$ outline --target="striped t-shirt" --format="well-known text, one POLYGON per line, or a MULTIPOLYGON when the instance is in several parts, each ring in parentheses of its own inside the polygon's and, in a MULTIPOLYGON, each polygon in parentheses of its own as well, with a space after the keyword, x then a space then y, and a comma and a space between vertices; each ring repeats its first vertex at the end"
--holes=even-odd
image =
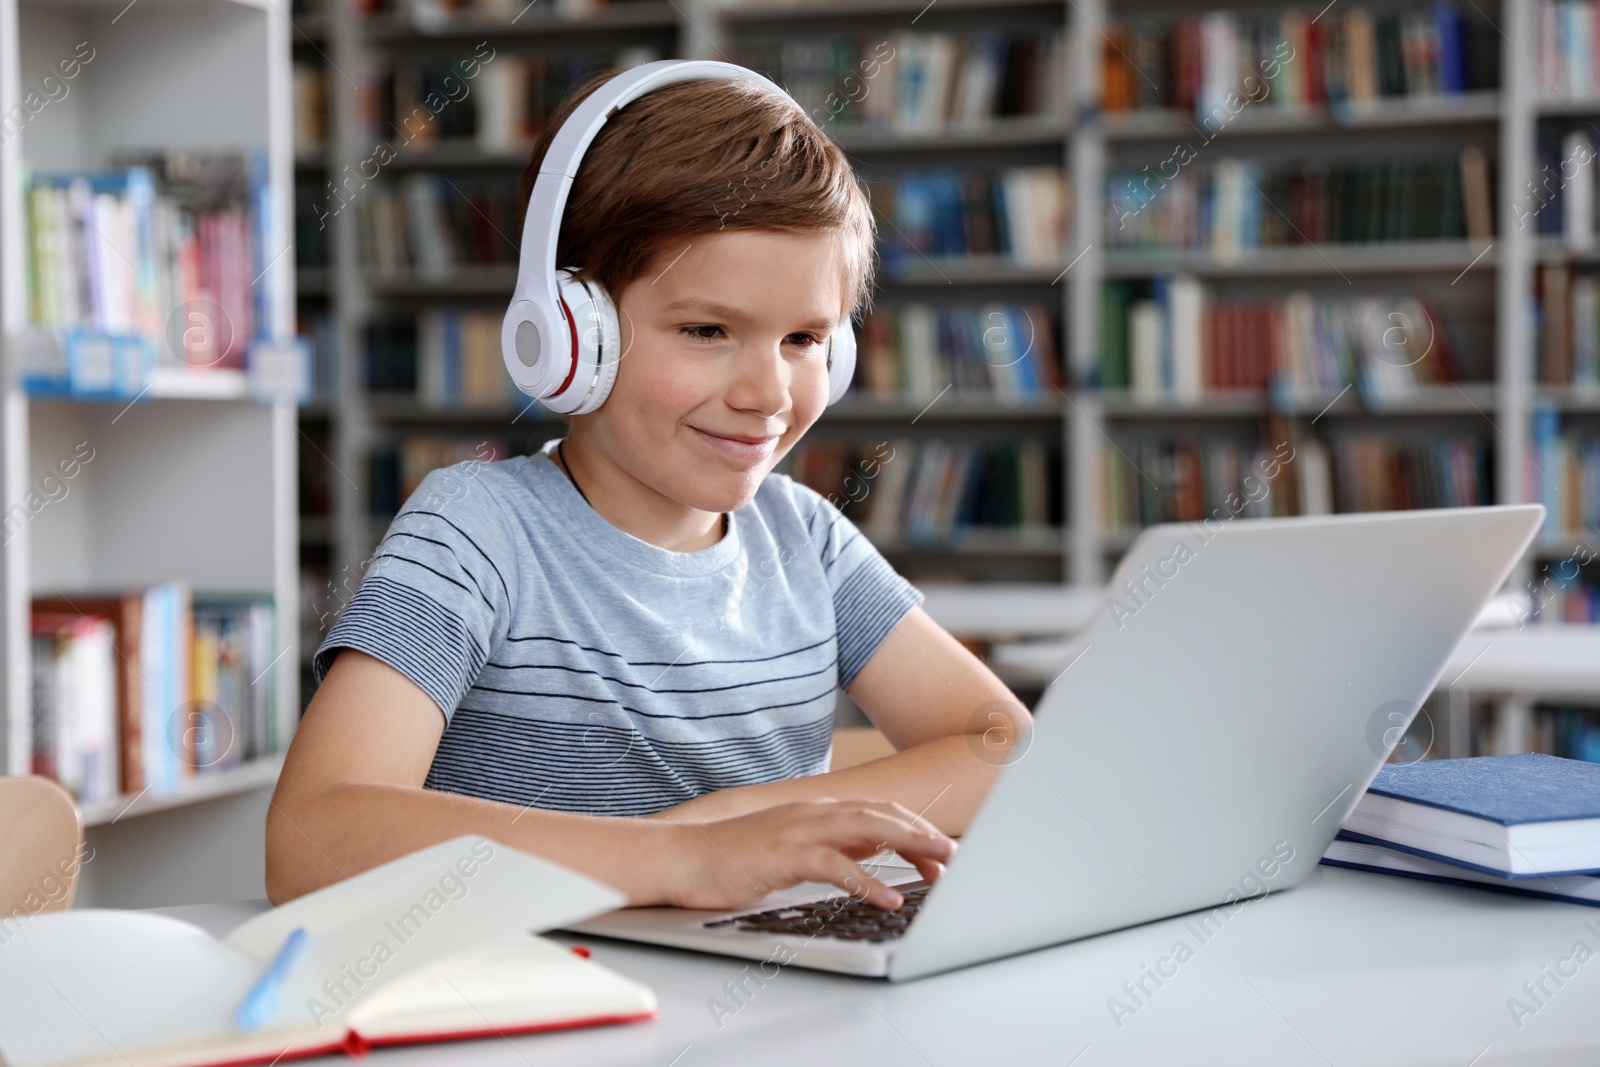
POLYGON ((389 527, 357 590, 313 658, 314 679, 320 684, 340 647, 358 648, 404 673, 435 700, 447 721, 425 787, 553 810, 639 816, 724 788, 822 773, 828 769, 836 688, 848 688, 870 655, 923 595, 894 570, 851 521, 816 492, 782 474, 768 474, 751 502, 730 513, 728 533, 708 549, 682 553, 660 548, 617 529, 591 508, 550 456, 553 440, 537 454, 496 461, 471 461, 429 472, 389 527))

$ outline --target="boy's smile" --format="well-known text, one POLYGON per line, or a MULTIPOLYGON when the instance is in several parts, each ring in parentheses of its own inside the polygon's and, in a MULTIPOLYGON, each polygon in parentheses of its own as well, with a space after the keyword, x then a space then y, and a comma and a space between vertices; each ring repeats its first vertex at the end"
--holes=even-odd
POLYGON ((772 457, 776 445, 781 438, 781 433, 755 437, 726 434, 714 434, 696 427, 694 429, 709 443, 723 453, 737 461, 762 462, 772 457))
POLYGON ((720 513, 738 509, 752 498, 766 475, 820 416, 828 395, 827 340, 835 329, 848 328, 841 288, 844 271, 840 241, 831 235, 733 229, 697 235, 668 246, 617 298, 623 352, 614 386, 599 411, 574 417, 563 453, 596 510, 612 524, 638 538, 675 551, 696 551, 720 539, 720 513))

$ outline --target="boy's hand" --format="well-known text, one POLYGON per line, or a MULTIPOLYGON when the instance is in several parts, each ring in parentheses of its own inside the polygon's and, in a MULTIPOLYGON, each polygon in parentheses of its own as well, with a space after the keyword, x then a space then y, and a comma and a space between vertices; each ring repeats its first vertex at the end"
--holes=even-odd
POLYGON ((790 802, 736 817, 706 822, 673 822, 675 873, 667 875, 668 904, 695 909, 728 909, 750 904, 771 892, 806 881, 829 882, 868 902, 889 910, 903 903, 900 894, 864 871, 857 862, 892 847, 932 883, 958 846, 931 823, 894 801, 820 799, 790 802))

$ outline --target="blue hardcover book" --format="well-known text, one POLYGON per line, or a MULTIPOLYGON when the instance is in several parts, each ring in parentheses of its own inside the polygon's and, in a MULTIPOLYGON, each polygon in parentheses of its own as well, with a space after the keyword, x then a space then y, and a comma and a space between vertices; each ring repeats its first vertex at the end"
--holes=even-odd
POLYGON ((1378 844, 1467 869, 1510 879, 1600 873, 1600 765, 1536 753, 1384 765, 1341 829, 1351 839, 1378 844))
POLYGON ((994 233, 996 253, 1003 257, 1013 256, 1016 252, 1011 241, 1011 221, 1010 208, 1003 193, 1003 183, 991 180, 990 184, 992 204, 994 215, 994 233))
POLYGON ((1017 362, 1015 367, 1020 383, 1019 392, 1022 396, 1036 397, 1045 392, 1045 380, 1042 376, 1043 346, 1046 340, 1040 336, 1040 331, 1050 329, 1049 322, 1035 322, 1026 307, 1011 305, 1007 310, 1011 325, 1012 345, 1017 362))
POLYGON ((1459 10, 1447 0, 1435 0, 1433 7, 1434 30, 1438 49, 1438 70, 1440 91, 1447 94, 1458 94, 1466 91, 1464 28, 1459 10))
POLYGON ((1327 865, 1454 885, 1465 886, 1590 906, 1600 908, 1600 877, 1592 875, 1546 876, 1518 879, 1506 878, 1401 851, 1388 846, 1357 840, 1341 832, 1329 846, 1320 862, 1327 865))
POLYGON ((902 240, 894 243, 905 251, 926 253, 933 250, 935 235, 936 209, 933 191, 922 174, 905 174, 895 186, 894 205, 902 240))
POLYGON ((1565 508, 1561 487, 1565 480, 1561 475, 1562 467, 1560 456, 1561 414, 1553 405, 1536 403, 1531 414, 1530 435, 1532 439, 1534 461, 1538 476, 1535 481, 1535 488, 1539 495, 1539 502, 1545 506, 1546 513, 1541 534, 1546 537, 1564 536, 1566 532, 1560 528, 1564 523, 1565 508))
POLYGON ((248 157, 250 218, 252 230, 252 247, 247 250, 251 258, 251 273, 260 283, 252 286, 254 336, 259 339, 271 339, 273 335, 273 297, 277 289, 262 277, 275 260, 268 258, 277 254, 277 250, 269 250, 276 221, 272 209, 272 192, 269 154, 263 149, 251 150, 248 157))
POLYGON ((144 592, 143 619, 141 626, 139 674, 143 682, 141 738, 144 778, 154 793, 174 791, 180 781, 179 751, 186 743, 185 731, 189 728, 187 698, 181 698, 174 683, 177 636, 177 599, 171 582, 148 587, 144 592))
POLYGON ((940 169, 929 173, 925 179, 932 194, 933 208, 933 253, 942 256, 963 256, 969 253, 965 233, 965 212, 963 206, 961 177, 956 171, 940 169))
POLYGON ((1251 187, 1249 193, 1243 193, 1243 210, 1241 214, 1239 248, 1244 249, 1258 249, 1261 243, 1260 234, 1265 194, 1258 191, 1265 180, 1263 168, 1259 160, 1247 159, 1241 163, 1240 176, 1251 187))
POLYGON ((464 390, 461 363, 461 317, 459 312, 446 312, 443 321, 443 394, 449 403, 459 405, 464 402, 464 390))

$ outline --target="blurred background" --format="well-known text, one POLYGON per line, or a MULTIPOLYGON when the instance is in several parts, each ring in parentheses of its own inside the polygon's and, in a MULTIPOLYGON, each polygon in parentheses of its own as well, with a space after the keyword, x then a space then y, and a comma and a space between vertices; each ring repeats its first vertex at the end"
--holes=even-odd
MULTIPOLYGON (((788 4, 660 0, 0 0, 0 312, 4 318, 3 748, 7 773, 56 777, 78 797, 97 859, 84 867, 81 903, 143 904, 260 895, 261 821, 288 740, 313 689, 309 658, 348 600, 388 523, 427 470, 527 452, 563 432, 563 422, 515 391, 501 364, 497 331, 516 274, 516 187, 532 141, 567 87, 594 69, 675 57, 727 59, 770 74, 849 152, 878 213, 882 267, 872 312, 860 321, 857 381, 779 468, 831 498, 927 597, 928 611, 983 656, 1030 706, 1061 669, 1119 555, 1150 523, 1537 501, 1550 508, 1545 530, 1397 745, 1396 760, 1532 751, 1600 761, 1600 268, 1594 199, 1600 68, 1590 4, 1560 0, 1333 0, 1324 7, 1189 0, 835 0, 788 4)), ((838 724, 865 722, 841 693, 838 724)))

